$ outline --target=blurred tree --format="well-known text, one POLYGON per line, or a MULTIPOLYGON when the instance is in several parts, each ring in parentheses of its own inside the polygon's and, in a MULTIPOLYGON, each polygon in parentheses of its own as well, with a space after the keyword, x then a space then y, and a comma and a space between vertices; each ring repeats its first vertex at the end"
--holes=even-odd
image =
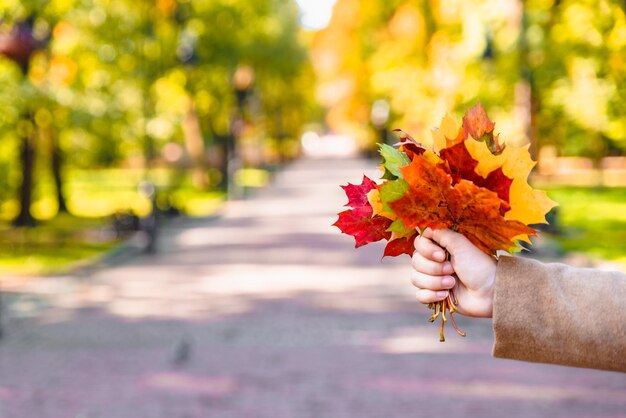
POLYGON ((245 115, 248 123, 256 122, 258 129, 256 135, 266 136, 272 139, 283 138, 288 131, 293 138, 310 115, 312 77, 305 48, 298 35, 297 10, 294 2, 289 0, 264 0, 253 2, 218 1, 209 2, 191 1, 183 12, 179 51, 193 51, 184 87, 199 118, 203 131, 211 134, 210 142, 220 147, 222 156, 227 153, 228 138, 232 135, 231 126, 232 113, 237 101, 237 90, 233 80, 237 69, 245 66, 254 70, 254 96, 250 103, 250 114, 245 115))
POLYGON ((527 23, 524 33, 525 41, 529 46, 526 55, 529 69, 533 79, 535 100, 541 105, 533 119, 536 123, 536 135, 543 143, 556 145, 564 155, 586 155, 597 160, 607 153, 626 150, 626 127, 623 121, 626 114, 623 100, 626 89, 624 76, 626 49, 626 23, 622 1, 590 0, 582 2, 567 0, 549 2, 543 1, 529 2, 526 9, 527 23))
POLYGON ((446 111, 459 111, 480 99, 509 141, 518 144, 531 139, 541 145, 554 144, 565 154, 597 157, 609 153, 624 152, 626 139, 624 66, 626 31, 623 2, 616 0, 500 0, 395 0, 389 2, 338 0, 330 26, 317 34, 313 47, 314 62, 319 79, 318 96, 327 110, 327 121, 331 128, 360 136, 366 147, 375 136, 363 130, 368 122, 366 112, 377 99, 386 99, 391 105, 391 123, 413 133, 426 142, 430 140, 429 130, 446 111))
MULTIPOLYGON (((197 0, 120 1, 94 0, 8 0, 0 3, 0 11, 6 31, 28 16, 36 15, 33 31, 36 37, 50 37, 50 47, 43 53, 32 57, 28 76, 22 82, 16 71, 3 72, 1 76, 0 107, 0 125, 4 136, 12 139, 0 145, 9 150, 20 132, 38 132, 40 145, 50 147, 36 156, 52 168, 52 180, 56 183, 59 211, 64 209, 62 161, 71 167, 94 168, 122 164, 149 168, 155 160, 162 164, 161 151, 168 144, 186 144, 189 163, 195 167, 195 184, 200 187, 215 185, 216 178, 207 178, 208 163, 216 164, 230 134, 229 119, 235 104, 232 76, 238 66, 245 65, 255 69, 254 99, 250 103, 246 134, 265 147, 275 146, 275 138, 294 137, 312 112, 312 74, 297 22, 297 9, 293 0, 265 0, 254 2, 239 0, 219 0, 208 2, 197 0), (18 122, 18 116, 27 110, 33 123, 18 122)), ((16 166, 6 152, 0 158, 0 166, 11 172, 16 166)), ((8 68, 8 61, 2 59, 0 66, 8 68)), ((47 165, 33 164, 36 170, 47 165)))
MULTIPOLYGON (((37 36, 34 26, 36 18, 34 14, 30 14, 12 23, 11 29, 6 29, 0 36, 0 53, 15 63, 20 69, 24 77, 28 75, 32 56, 37 50, 45 48, 47 41, 43 36, 37 36)), ((20 158, 22 171, 20 191, 20 211, 14 222, 15 226, 34 226, 34 219, 30 211, 32 195, 36 132, 32 108, 25 108, 18 125, 18 134, 21 138, 20 158)))

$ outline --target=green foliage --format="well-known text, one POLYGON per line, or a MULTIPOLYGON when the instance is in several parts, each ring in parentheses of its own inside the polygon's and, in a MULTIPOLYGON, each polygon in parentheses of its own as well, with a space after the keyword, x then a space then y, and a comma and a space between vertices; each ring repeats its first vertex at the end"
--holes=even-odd
POLYGON ((626 251, 623 244, 626 240, 626 188, 598 188, 563 187, 548 189, 549 196, 559 202, 557 224, 563 230, 563 235, 555 236, 563 250, 589 254, 600 259, 615 261, 626 265, 626 251))
POLYGON ((394 213, 393 209, 389 206, 389 202, 395 201, 403 197, 406 193, 409 187, 408 183, 403 179, 400 178, 396 180, 390 180, 381 185, 379 190, 382 203, 382 212, 394 213))
POLYGON ((408 165, 410 161, 406 154, 389 145, 385 144, 379 144, 380 152, 383 162, 382 164, 385 170, 397 177, 402 177, 402 172, 401 174, 400 168, 408 165))
MULTIPOLYGON (((78 171, 124 166, 144 168, 142 175, 130 177, 135 181, 144 180, 147 166, 185 170, 194 164, 194 156, 183 126, 193 108, 200 126, 200 158, 207 160, 204 166, 209 186, 216 187, 216 171, 223 171, 226 142, 230 136, 234 110, 242 106, 245 125, 241 140, 251 139, 266 157, 248 164, 274 163, 298 139, 301 125, 310 118, 315 108, 312 94, 313 74, 306 49, 299 34, 298 11, 294 0, 211 0, 116 1, 96 0, 7 0, 0 3, 0 32, 8 33, 14 24, 30 17, 34 20, 33 32, 36 37, 49 40, 47 47, 32 56, 29 74, 24 78, 16 64, 0 56, 0 196, 3 214, 16 212, 14 201, 20 181, 19 145, 24 132, 43 132, 36 136, 35 200, 41 202, 41 195, 47 196, 46 217, 54 206, 50 170, 52 150, 58 149, 64 157, 64 172, 69 176, 78 171), (242 67, 252 68, 254 76, 242 103, 238 103, 234 75, 242 67), (173 146, 177 160, 171 160, 166 151, 173 146)), ((112 193, 106 197, 113 206, 129 197, 112 193)), ((118 177, 114 176, 105 184, 113 185, 118 177)), ((42 213, 37 202, 34 211, 42 213)), ((65 187, 71 192, 75 185, 65 187)))
POLYGON ((395 219, 387 229, 387 231, 395 233, 400 238, 408 236, 414 233, 416 231, 414 230, 407 230, 406 227, 401 219, 395 219))

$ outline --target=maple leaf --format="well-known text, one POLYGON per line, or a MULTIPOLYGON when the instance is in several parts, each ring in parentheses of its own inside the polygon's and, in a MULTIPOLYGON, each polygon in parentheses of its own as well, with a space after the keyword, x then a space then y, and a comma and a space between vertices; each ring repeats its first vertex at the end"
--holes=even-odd
POLYGON ((392 221, 381 216, 372 216, 372 207, 368 205, 361 207, 347 210, 339 213, 339 219, 332 225, 337 227, 344 233, 355 237, 355 247, 359 247, 364 245, 384 239, 389 239, 392 235, 387 230, 392 221))
POLYGON ((513 180, 505 176, 502 169, 498 168, 490 173, 485 179, 475 182, 477 186, 483 187, 491 191, 495 192, 502 201, 500 208, 501 213, 503 214, 510 209, 510 190, 513 180))
POLYGON ((340 186, 345 192, 348 198, 348 203, 344 206, 349 206, 355 208, 361 207, 369 204, 367 196, 368 192, 376 188, 376 183, 364 175, 361 185, 354 185, 349 183, 345 186, 340 186))
POLYGON ((468 110, 463 118, 463 127, 466 132, 476 140, 482 140, 483 136, 492 133, 496 124, 489 120, 485 110, 480 103, 479 103, 472 108, 468 110))
POLYGON ((383 210, 383 205, 382 201, 380 197, 380 193, 378 189, 374 189, 367 193, 368 202, 372 207, 374 215, 379 215, 387 218, 393 221, 398 217, 390 210, 386 211, 383 210))
POLYGON ((478 141, 485 141, 492 153, 497 154, 504 150, 504 145, 499 143, 499 135, 494 135, 493 132, 495 125, 488 117, 485 110, 480 103, 479 103, 472 108, 468 110, 463 118, 462 130, 464 131, 466 136, 468 135, 478 141))
POLYGON ((484 177, 475 171, 479 163, 472 155, 467 148, 467 145, 477 141, 467 140, 440 151, 442 162, 439 166, 443 168, 452 176, 453 181, 453 185, 463 179, 471 181, 479 187, 484 187, 498 194, 502 201, 500 209, 501 213, 503 214, 510 209, 509 198, 509 190, 512 182, 511 178, 505 176, 501 167, 495 168, 484 177))
POLYGON ((374 214, 374 210, 369 201, 368 195, 373 191, 377 191, 377 186, 375 182, 364 175, 361 185, 354 185, 349 183, 345 186, 341 186, 345 192, 348 198, 348 202, 347 206, 353 207, 338 214, 338 220, 332 225, 337 227, 344 233, 353 236, 358 247, 377 241, 391 238, 391 232, 386 231, 392 222, 392 220, 374 214))
POLYGON ((398 147, 398 151, 405 153, 410 162, 416 155, 422 155, 426 151, 426 147, 422 144, 417 141, 405 132, 399 129, 392 130, 399 133, 400 142, 394 144, 394 147, 398 147))
POLYGON ((440 127, 435 129, 432 131, 433 143, 433 148, 435 152, 439 152, 440 150, 456 144, 465 139, 466 135, 464 131, 458 127, 454 119, 450 114, 446 114, 442 120, 440 127))
POLYGON ((526 179, 537 162, 532 160, 528 151, 530 144, 519 147, 508 146, 504 148, 503 152, 498 154, 493 154, 485 142, 473 141, 466 141, 465 144, 467 149, 470 154, 478 163, 475 169, 477 173, 484 177, 497 168, 501 167, 505 175, 511 179, 520 178, 526 179))
POLYGON ((556 202, 552 201, 544 191, 533 189, 524 179, 514 179, 510 191, 510 201, 511 209, 505 213, 505 218, 519 221, 525 224, 529 224, 548 223, 544 215, 557 205, 556 202))
POLYGON ((509 190, 509 198, 510 210, 505 213, 505 218, 517 220, 526 224, 546 223, 545 214, 557 204, 549 198, 545 192, 533 189, 526 180, 536 162, 532 160, 528 151, 529 145, 518 147, 507 146, 501 154, 493 155, 485 143, 474 141, 466 141, 467 150, 479 164, 474 170, 483 176, 501 166, 502 173, 513 180, 509 190))
POLYGON ((391 180, 384 183, 378 187, 379 193, 379 197, 382 204, 381 213, 395 213, 393 209, 389 206, 389 202, 397 200, 404 196, 407 191, 409 186, 404 179, 397 179, 395 180, 391 180))
POLYGON ((388 256, 397 256, 405 254, 412 256, 415 250, 414 243, 417 236, 417 232, 413 231, 411 235, 407 237, 390 240, 386 246, 384 250, 383 257, 388 256))
MULTIPOLYGON (((450 223, 449 213, 446 203, 448 193, 452 183, 452 178, 441 169, 420 158, 415 158, 410 164, 401 170, 409 189, 397 200, 389 201, 389 205, 402 221, 407 229, 424 228, 440 229, 448 227, 450 223)), ((383 196, 384 184, 381 188, 381 199, 383 196)))
POLYGON ((516 245, 513 240, 520 236, 535 235, 536 233, 534 229, 518 221, 504 219, 500 213, 501 202, 495 193, 480 187, 466 180, 461 180, 451 191, 447 203, 452 220, 450 228, 464 235, 475 245, 487 254, 494 254, 498 250, 508 250, 516 245))
POLYGON ((409 157, 404 153, 387 144, 380 144, 380 153, 383 159, 383 163, 382 165, 386 170, 392 174, 397 177, 401 177, 400 167, 407 166, 410 162, 409 157))
POLYGON ((390 225, 387 230, 393 234, 391 239, 402 238, 409 236, 414 233, 415 233, 415 229, 407 229, 402 220, 396 218, 390 225))
POLYGON ((495 192, 480 187, 470 181, 462 179, 452 187, 452 177, 443 170, 420 158, 415 158, 410 165, 402 169, 403 176, 409 187, 407 192, 401 199, 388 203, 407 228, 429 228, 436 229, 449 228, 462 233, 479 248, 488 254, 492 254, 501 249, 507 250, 516 245, 512 240, 519 236, 534 234, 534 230, 518 221, 503 219, 500 210, 502 201, 495 192))
POLYGON ((440 156, 443 161, 439 166, 443 168, 452 176, 453 184, 456 184, 459 180, 464 179, 469 180, 474 182, 478 181, 482 178, 475 170, 478 163, 469 152, 466 147, 466 140, 450 147, 442 149, 440 152, 440 156))

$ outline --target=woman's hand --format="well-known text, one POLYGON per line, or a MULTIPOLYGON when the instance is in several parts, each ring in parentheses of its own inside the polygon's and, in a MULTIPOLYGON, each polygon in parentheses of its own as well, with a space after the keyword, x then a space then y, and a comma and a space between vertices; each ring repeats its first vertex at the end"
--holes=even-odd
POLYGON ((417 289, 416 299, 420 302, 426 304, 443 300, 447 297, 450 289, 454 289, 454 293, 459 303, 457 307, 458 312, 466 316, 491 318, 493 311, 493 291, 495 283, 496 260, 475 247, 469 240, 462 235, 447 229, 437 230, 426 229, 421 237, 415 240, 415 251, 412 258, 412 265, 414 269, 411 276, 411 282, 417 289), (450 255, 449 260, 446 259, 446 249, 450 255))

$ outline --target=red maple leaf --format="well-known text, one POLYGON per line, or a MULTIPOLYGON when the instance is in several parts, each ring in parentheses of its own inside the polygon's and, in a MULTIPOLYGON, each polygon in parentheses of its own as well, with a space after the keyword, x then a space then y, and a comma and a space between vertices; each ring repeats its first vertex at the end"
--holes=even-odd
POLYGON ((494 170, 485 178, 476 173, 475 169, 479 163, 471 156, 464 141, 440 151, 440 156, 443 161, 438 166, 446 171, 452 178, 452 184, 454 185, 463 179, 471 181, 479 187, 483 187, 496 193, 502 200, 500 211, 502 215, 510 209, 509 193, 512 180, 503 174, 501 166, 494 170))
POLYGON ((341 186, 345 192, 348 198, 348 203, 344 206, 349 206, 354 208, 358 208, 364 206, 370 206, 367 197, 367 193, 372 190, 376 188, 376 183, 364 175, 361 185, 354 185, 349 183, 345 186, 341 186))
POLYGON ((452 176, 453 185, 462 179, 470 180, 476 183, 482 179, 482 177, 474 171, 478 163, 471 155, 467 149, 464 141, 440 150, 440 157, 444 161, 438 165, 452 176))
POLYGON ((383 257, 388 256, 397 256, 405 254, 412 256, 415 250, 414 243, 417 236, 417 232, 416 232, 407 237, 394 239, 389 241, 385 248, 383 257))
POLYGON ((390 225, 392 221, 390 219, 377 215, 373 215, 373 209, 368 200, 367 193, 376 187, 376 183, 364 175, 361 185, 354 185, 349 183, 345 186, 341 186, 344 190, 348 198, 348 202, 347 206, 353 207, 338 214, 339 218, 333 225, 337 227, 344 233, 353 236, 358 247, 377 241, 390 238, 392 234, 386 230, 390 225))
POLYGON ((378 215, 372 216, 373 211, 370 205, 348 210, 339 213, 339 219, 332 225, 338 227, 344 233, 355 237, 355 247, 359 247, 364 245, 384 239, 389 239, 392 235, 387 230, 392 221, 389 219, 378 215))

